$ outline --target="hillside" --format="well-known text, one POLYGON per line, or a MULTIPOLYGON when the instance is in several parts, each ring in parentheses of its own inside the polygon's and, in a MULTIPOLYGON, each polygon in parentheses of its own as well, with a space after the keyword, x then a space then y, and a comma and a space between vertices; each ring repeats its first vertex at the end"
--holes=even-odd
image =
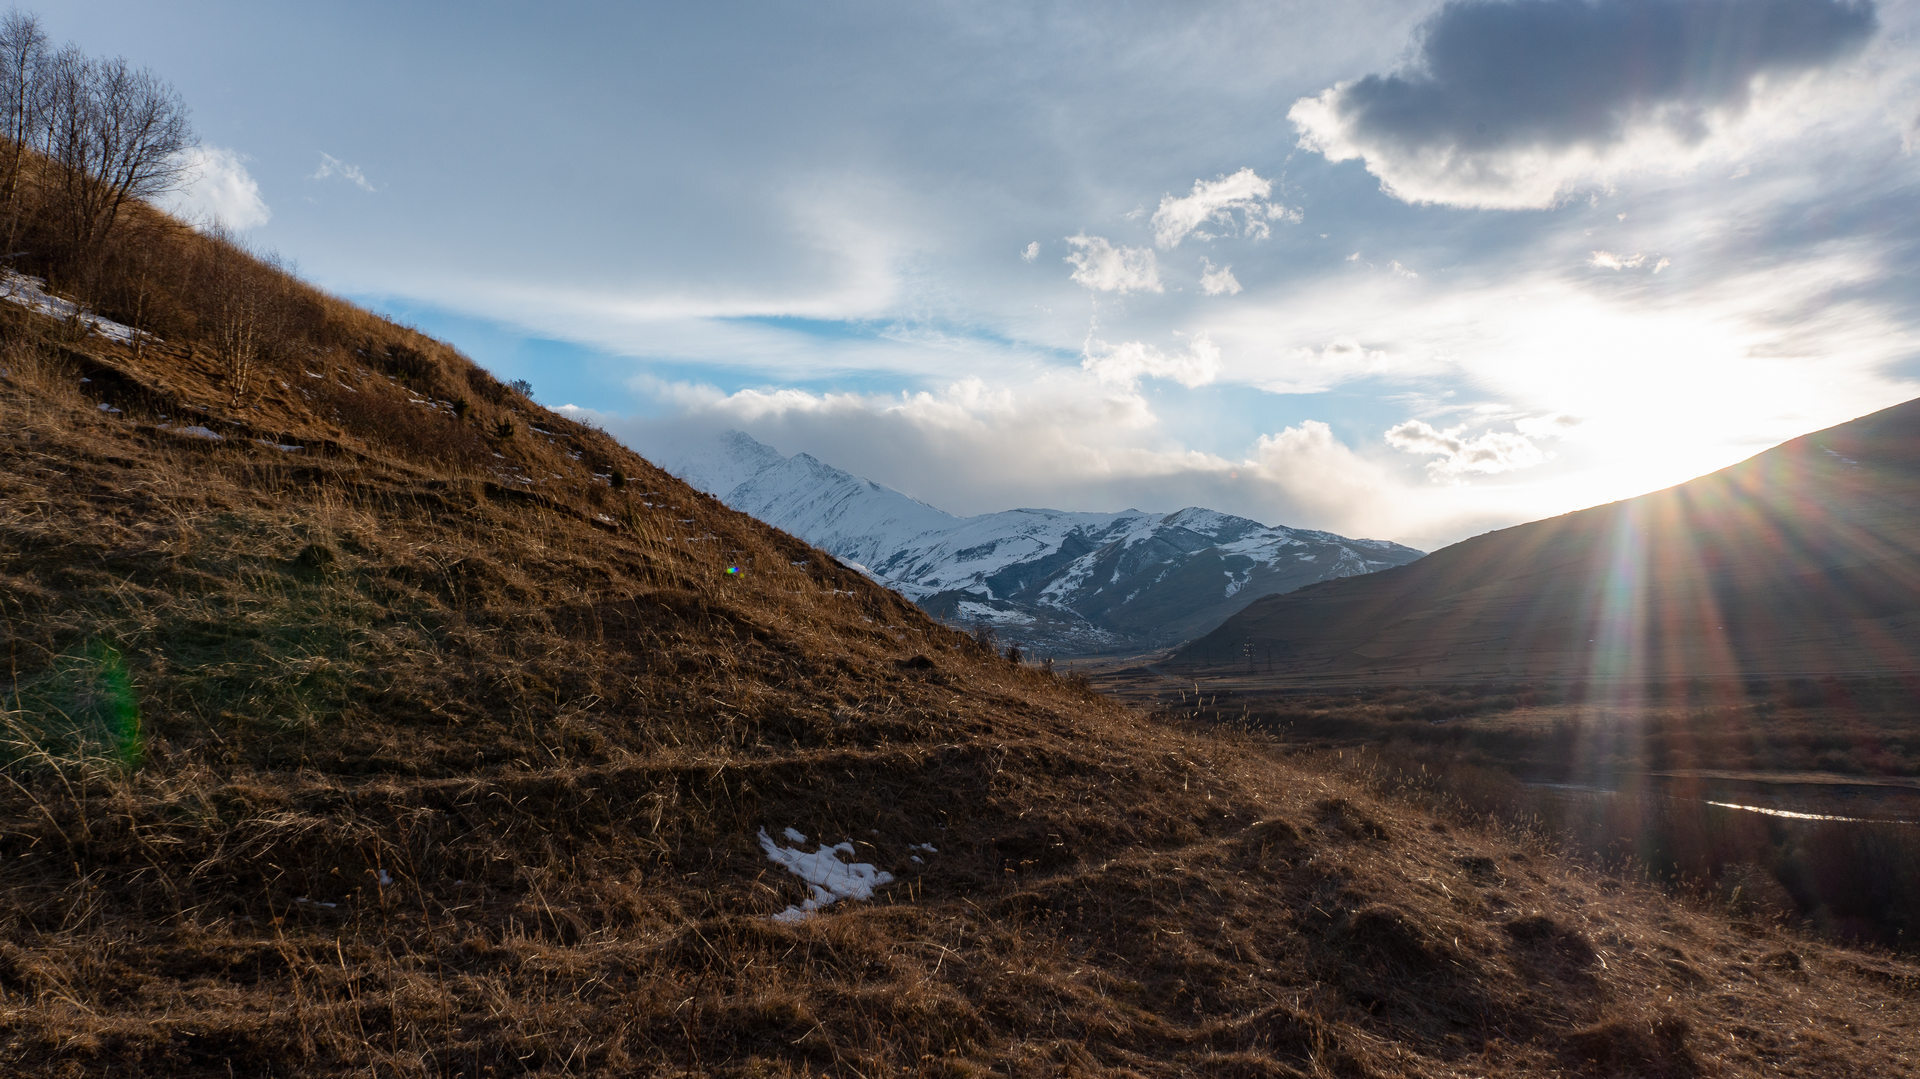
POLYGON ((1526 679, 1593 681, 1657 681, 1905 674, 1920 666, 1920 400, 1789 441, 1737 465, 1667 490, 1477 537, 1390 571, 1265 599, 1172 657, 1174 670, 1237 669, 1279 682, 1526 679))
POLYGON ((1038 654, 1083 655, 1169 646, 1206 632, 1255 599, 1326 579, 1370 572, 1417 558, 1420 552, 1396 544, 1274 526, 1194 506, 1169 514, 1132 510, 1110 513, 1018 509, 960 518, 802 454, 788 457, 741 433, 730 431, 708 444, 676 444, 662 465, 725 503, 854 563, 951 625, 990 627, 997 636, 1038 654))
POLYGON ((0 598, 6 657, 0 882, 0 1063, 10 1075, 1221 1074, 1264 1076, 1917 1074, 1920 970, 1907 961, 1838 947, 1578 868, 1522 834, 1480 830, 1465 813, 1294 761, 1265 738, 1145 716, 1034 669, 1006 664, 831 558, 695 492, 610 440, 511 393, 449 348, 276 276, 228 247, 151 219, 137 254, 155 264, 163 322, 108 301, 95 314, 159 338, 0 301, 0 598), (178 266, 197 260, 262 276, 295 310, 242 380, 213 342, 209 294, 178 266))

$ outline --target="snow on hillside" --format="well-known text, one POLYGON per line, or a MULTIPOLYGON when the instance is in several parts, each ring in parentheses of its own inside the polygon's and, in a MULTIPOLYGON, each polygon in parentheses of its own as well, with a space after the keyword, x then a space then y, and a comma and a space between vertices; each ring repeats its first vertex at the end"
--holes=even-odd
POLYGON ((0 299, 18 304, 38 313, 62 320, 77 320, 93 333, 121 343, 130 343, 138 336, 152 338, 144 332, 87 312, 73 301, 45 293, 45 279, 27 276, 10 270, 0 270, 0 299))
POLYGON ((1078 654, 1170 645, 1209 630, 1257 598, 1329 578, 1359 574, 1411 561, 1421 553, 1395 544, 1275 526, 1196 506, 1165 515, 1138 510, 1102 513, 1026 508, 961 518, 802 454, 789 457, 735 430, 705 444, 683 445, 660 457, 662 466, 734 507, 819 546, 954 624, 991 626, 1003 638, 1046 652, 1078 654))

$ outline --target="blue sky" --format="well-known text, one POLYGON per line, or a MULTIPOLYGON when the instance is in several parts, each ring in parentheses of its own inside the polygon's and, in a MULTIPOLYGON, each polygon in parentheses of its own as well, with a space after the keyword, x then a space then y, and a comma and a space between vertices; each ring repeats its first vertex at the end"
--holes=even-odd
POLYGON ((1214 507, 1271 522, 1395 539, 1422 547, 1682 481, 1803 432, 1920 395, 1920 78, 1920 4, 1829 0, 1529 0, 1495 3, 869 3, 450 5, 76 2, 35 7, 52 37, 149 66, 180 86, 202 139, 200 180, 176 209, 225 222, 324 286, 445 339, 550 405, 581 409, 646 453, 727 426, 861 473, 957 513, 1039 504, 1071 509, 1214 507))

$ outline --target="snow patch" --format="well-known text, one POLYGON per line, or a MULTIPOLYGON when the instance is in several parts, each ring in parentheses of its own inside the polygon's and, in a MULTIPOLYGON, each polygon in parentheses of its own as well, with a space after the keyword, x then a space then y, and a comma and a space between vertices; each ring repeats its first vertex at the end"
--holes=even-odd
POLYGON ((1036 620, 1033 616, 1019 611, 998 609, 977 601, 961 601, 956 606, 957 616, 963 620, 975 622, 986 622, 1001 625, 1031 625, 1036 620))
POLYGON ((64 320, 77 319, 95 334, 120 343, 131 343, 137 336, 153 339, 151 335, 116 322, 85 312, 75 302, 44 293, 45 280, 8 270, 0 270, 0 297, 41 314, 64 320))
MULTIPOLYGON (((893 876, 871 864, 850 861, 855 852, 851 841, 833 845, 821 844, 815 852, 782 846, 761 829, 758 838, 763 850, 770 859, 801 878, 810 886, 811 896, 797 906, 791 906, 772 916, 772 920, 791 923, 805 920, 818 910, 844 899, 870 900, 876 887, 892 882, 893 876)), ((804 837, 789 826, 782 834, 796 843, 804 841, 804 837)))

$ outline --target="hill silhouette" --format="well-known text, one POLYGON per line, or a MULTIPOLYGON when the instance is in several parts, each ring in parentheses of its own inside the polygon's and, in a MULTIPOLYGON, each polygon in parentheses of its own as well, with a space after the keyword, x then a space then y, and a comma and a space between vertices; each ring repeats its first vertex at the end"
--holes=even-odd
POLYGON ((1920 400, 1789 441, 1732 467, 1666 490, 1468 539, 1402 567, 1265 598, 1170 658, 1173 670, 1241 669, 1278 684, 1392 680, 1455 681, 1498 679, 1643 682, 1891 674, 1920 672, 1920 400))
POLYGON ((1297 761, 1262 736, 1143 715, 1042 670, 1006 663, 818 551, 699 495, 594 429, 543 409, 440 343, 320 294, 236 249, 135 206, 136 223, 81 276, 25 229, 44 287, 12 277, 0 306, 0 622, 7 659, 0 738, 0 1062, 14 1075, 1215 1074, 1278 1076, 1913 1074, 1920 971, 1903 959, 1837 947, 1578 867, 1535 837, 1478 826, 1470 813, 1297 761), (277 311, 259 351, 238 364, 233 319, 277 311))

